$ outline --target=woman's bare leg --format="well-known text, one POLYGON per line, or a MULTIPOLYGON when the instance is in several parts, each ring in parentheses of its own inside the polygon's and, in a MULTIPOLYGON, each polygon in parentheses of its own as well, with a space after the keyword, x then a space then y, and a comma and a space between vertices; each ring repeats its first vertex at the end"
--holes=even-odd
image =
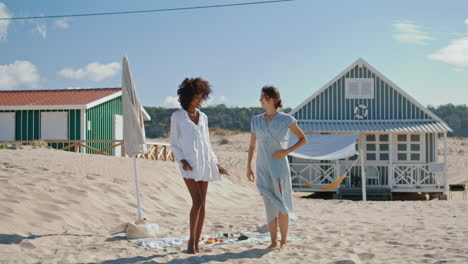
POLYGON ((200 195, 202 200, 202 204, 199 213, 197 224, 195 231, 195 245, 194 245, 196 253, 199 253, 200 251, 199 247, 199 243, 203 227, 205 216, 205 208, 208 185, 208 182, 204 181, 198 181, 197 184, 200 191, 200 195))
POLYGON ((192 200, 192 207, 190 213, 190 237, 188 243, 188 247, 187 249, 189 254, 196 254, 195 247, 195 238, 197 226, 200 210, 202 207, 202 198, 200 194, 200 190, 196 181, 192 179, 188 179, 184 178, 185 183, 190 193, 192 200))
MULTIPOLYGON (((281 233, 280 250, 284 250, 286 247, 287 243, 287 239, 289 220, 289 216, 286 214, 282 214, 280 211, 279 213, 278 218, 280 233, 281 233)), ((281 184, 279 182, 279 186, 280 192, 282 194, 281 184)))
POLYGON ((275 219, 268 223, 269 232, 270 232, 271 241, 271 245, 266 248, 268 249, 278 249, 278 241, 277 237, 278 223, 278 218, 275 218, 275 219))
POLYGON ((286 248, 287 242, 288 229, 289 221, 289 216, 286 214, 282 214, 280 211, 278 219, 279 223, 279 227, 281 235, 280 248, 282 250, 286 248))

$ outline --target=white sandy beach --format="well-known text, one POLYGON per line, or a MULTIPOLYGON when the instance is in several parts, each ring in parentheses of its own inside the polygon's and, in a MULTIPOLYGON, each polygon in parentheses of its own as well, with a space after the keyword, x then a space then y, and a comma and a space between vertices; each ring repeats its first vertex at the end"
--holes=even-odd
MULTIPOLYGON (((361 202, 338 200, 304 199, 300 193, 295 195, 295 207, 299 220, 298 224, 290 227, 290 235, 300 239, 290 243, 287 251, 273 252, 264 250, 268 244, 237 244, 207 248, 205 254, 191 255, 184 253, 185 247, 146 250, 126 240, 123 233, 111 235, 112 229, 121 224, 136 219, 136 202, 134 191, 132 159, 126 158, 90 155, 43 149, 24 149, 20 150, 0 150, 0 263, 282 263, 468 263, 468 201, 456 200, 361 202)), ((214 136, 212 141, 217 155, 223 165, 230 170, 231 175, 220 183, 210 184, 208 192, 207 211, 204 233, 213 233, 227 229, 231 223, 239 231, 253 231, 265 221, 263 203, 254 185, 245 179, 248 134, 242 133, 224 136, 214 136), (222 138, 228 139, 228 144, 219 144, 222 138)), ((161 237, 188 235, 188 214, 190 206, 190 197, 180 176, 176 164, 172 162, 141 160, 139 166, 143 213, 150 222, 159 224, 161 237)), ((451 140, 450 146, 465 151, 451 151, 449 157, 449 182, 454 183, 468 182, 467 140, 451 140)))

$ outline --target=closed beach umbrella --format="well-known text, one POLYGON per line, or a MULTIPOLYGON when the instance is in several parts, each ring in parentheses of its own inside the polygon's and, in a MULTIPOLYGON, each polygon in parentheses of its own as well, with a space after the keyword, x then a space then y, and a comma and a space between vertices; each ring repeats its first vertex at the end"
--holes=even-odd
POLYGON ((143 219, 140 201, 140 195, 138 181, 137 161, 136 156, 141 153, 145 153, 147 150, 145 142, 144 113, 139 103, 136 95, 136 91, 129 66, 127 57, 124 57, 122 64, 122 94, 123 116, 123 136, 125 152, 128 156, 133 157, 134 165, 134 174, 136 189, 137 205, 138 209, 137 210, 138 220, 143 220, 143 219))

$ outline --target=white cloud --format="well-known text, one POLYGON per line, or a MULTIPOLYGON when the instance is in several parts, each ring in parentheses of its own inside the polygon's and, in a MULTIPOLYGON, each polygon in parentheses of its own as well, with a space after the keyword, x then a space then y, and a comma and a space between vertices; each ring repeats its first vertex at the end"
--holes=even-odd
POLYGON ((59 71, 58 74, 63 77, 71 79, 81 80, 100 81, 110 78, 114 76, 119 72, 120 68, 120 63, 116 62, 106 64, 102 64, 98 62, 89 63, 89 64, 82 68, 75 69, 71 68, 65 68, 59 71))
POLYGON ((420 30, 420 26, 417 25, 412 22, 396 22, 392 25, 396 33, 393 34, 393 38, 394 38, 403 43, 406 43, 422 45, 427 45, 427 41, 432 39, 427 33, 420 30))
POLYGON ((414 24, 410 22, 408 23, 394 23, 393 25, 394 29, 398 31, 398 32, 409 33, 420 33, 419 26, 414 24))
MULTIPOLYGON (((0 20, 0 41, 5 40, 7 39, 8 27, 10 23, 10 21, 8 20, 0 20)), ((4 3, 0 2, 0 17, 4 18, 8 18, 12 17, 4 3)))
POLYGON ((468 37, 457 39, 453 40, 447 47, 443 48, 428 56, 429 59, 442 61, 454 66, 459 67, 468 67, 468 37))
POLYGON ((464 72, 464 69, 460 68, 454 68, 453 70, 456 72, 464 72))
POLYGON ((63 19, 61 19, 55 20, 55 26, 62 29, 68 29, 70 25, 69 24, 65 18, 63 19))
POLYGON ((167 96, 164 100, 164 105, 171 108, 180 108, 180 104, 177 96, 167 96))
POLYGON ((37 69, 35 65, 28 61, 15 61, 14 63, 5 65, 0 65, 0 89, 8 90, 12 90, 20 88, 20 87, 35 88, 37 87, 40 80, 40 76, 37 69))
POLYGON ((224 96, 220 96, 219 101, 222 105, 223 104, 226 102, 226 97, 224 96))
POLYGON ((467 19, 466 18, 464 22, 467 26, 468 24, 468 18, 467 19))
POLYGON ((45 39, 47 35, 47 28, 46 24, 37 24, 36 27, 36 31, 41 35, 43 39, 45 39))

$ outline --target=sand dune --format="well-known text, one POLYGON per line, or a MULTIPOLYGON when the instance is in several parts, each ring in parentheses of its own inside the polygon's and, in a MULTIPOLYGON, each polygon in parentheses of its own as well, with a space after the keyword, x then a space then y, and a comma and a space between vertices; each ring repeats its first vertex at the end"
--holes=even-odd
MULTIPOLYGON (((42 149, 26 149, 22 150, 0 150, 0 263, 446 263, 468 263, 468 201, 417 201, 359 202, 300 198, 301 194, 296 194, 295 201, 296 212, 300 219, 297 225, 291 226, 291 235, 301 240, 291 242, 289 249, 283 252, 271 252, 264 250, 267 244, 238 244, 208 248, 206 254, 193 256, 184 253, 185 247, 175 247, 162 250, 146 250, 125 240, 122 233, 111 235, 113 228, 136 218, 136 200, 134 194, 132 160, 127 158, 98 156, 42 149)), ((248 134, 231 134, 212 138, 215 150, 222 164, 231 171, 231 176, 218 183, 209 185, 205 233, 213 233, 226 229, 232 223, 237 230, 252 231, 265 220, 262 201, 254 185, 244 178, 248 134), (229 140, 220 145, 222 138, 229 140)), ((190 205, 190 197, 174 163, 168 162, 139 160, 139 168, 144 216, 151 222, 160 224, 160 237, 187 235, 188 231, 188 213, 190 205)), ((448 157, 460 160, 452 163, 449 171, 451 182, 468 181, 466 175, 467 159, 458 152, 448 157)))

